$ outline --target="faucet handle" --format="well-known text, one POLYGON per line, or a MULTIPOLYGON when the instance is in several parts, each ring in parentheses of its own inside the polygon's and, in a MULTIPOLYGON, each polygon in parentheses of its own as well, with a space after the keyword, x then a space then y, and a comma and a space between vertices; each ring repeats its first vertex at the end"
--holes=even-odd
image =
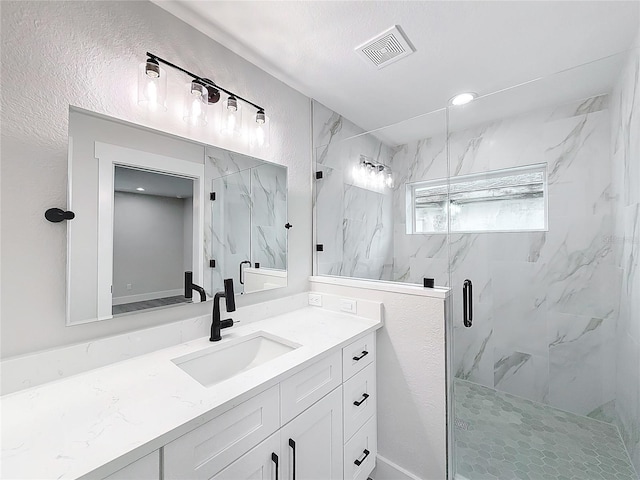
POLYGON ((220 320, 220 327, 221 329, 228 328, 234 325, 234 321, 231 319, 220 320))
POLYGON ((235 311, 235 297, 233 283, 233 279, 229 278, 224 280, 224 286, 225 296, 226 308, 227 312, 231 312, 235 311))

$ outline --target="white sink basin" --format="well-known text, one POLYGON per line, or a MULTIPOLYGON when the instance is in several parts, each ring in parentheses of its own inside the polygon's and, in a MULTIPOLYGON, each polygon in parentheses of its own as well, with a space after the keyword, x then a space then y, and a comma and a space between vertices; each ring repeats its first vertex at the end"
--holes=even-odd
POLYGON ((220 345, 216 345, 172 360, 172 362, 204 386, 211 386, 258 366, 262 365, 271 360, 298 348, 300 345, 264 332, 255 333, 220 345))

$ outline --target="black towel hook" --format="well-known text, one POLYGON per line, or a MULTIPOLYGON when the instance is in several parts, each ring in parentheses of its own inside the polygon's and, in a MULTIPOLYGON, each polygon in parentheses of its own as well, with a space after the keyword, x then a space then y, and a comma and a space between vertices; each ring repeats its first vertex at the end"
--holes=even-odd
POLYGON ((70 211, 65 211, 61 209, 57 208, 49 208, 45 213, 45 218, 49 221, 54 223, 58 223, 66 220, 70 220, 75 218, 74 212, 70 211))

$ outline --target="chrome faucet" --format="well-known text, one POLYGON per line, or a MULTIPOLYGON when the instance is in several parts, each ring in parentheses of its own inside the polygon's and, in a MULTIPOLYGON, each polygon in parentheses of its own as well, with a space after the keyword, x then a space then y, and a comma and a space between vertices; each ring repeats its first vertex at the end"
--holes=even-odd
POLYGON ((193 273, 190 271, 185 271, 185 292, 184 294, 185 298, 190 299, 192 298, 192 292, 193 290, 197 291, 200 295, 200 302, 206 302, 206 294, 204 288, 192 283, 193 273))
POLYGON ((214 303, 213 307, 211 331, 210 341, 213 342, 221 340, 221 329, 231 327, 235 322, 231 319, 220 320, 220 299, 225 297, 226 309, 228 313, 235 311, 235 301, 234 294, 233 279, 229 278, 224 280, 224 292, 217 292, 214 297, 214 303))

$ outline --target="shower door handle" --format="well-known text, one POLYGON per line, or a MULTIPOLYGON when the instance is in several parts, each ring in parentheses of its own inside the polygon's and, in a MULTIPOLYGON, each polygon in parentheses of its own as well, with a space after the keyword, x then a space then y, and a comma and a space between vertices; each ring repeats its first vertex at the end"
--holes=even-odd
POLYGON ((466 279, 463 284, 463 322, 465 327, 471 327, 473 318, 473 304, 472 283, 470 279, 466 279))
POLYGON ((239 263, 239 280, 240 284, 244 285, 244 272, 243 265, 245 264, 249 264, 247 265, 251 266, 251 262, 246 260, 239 263))

